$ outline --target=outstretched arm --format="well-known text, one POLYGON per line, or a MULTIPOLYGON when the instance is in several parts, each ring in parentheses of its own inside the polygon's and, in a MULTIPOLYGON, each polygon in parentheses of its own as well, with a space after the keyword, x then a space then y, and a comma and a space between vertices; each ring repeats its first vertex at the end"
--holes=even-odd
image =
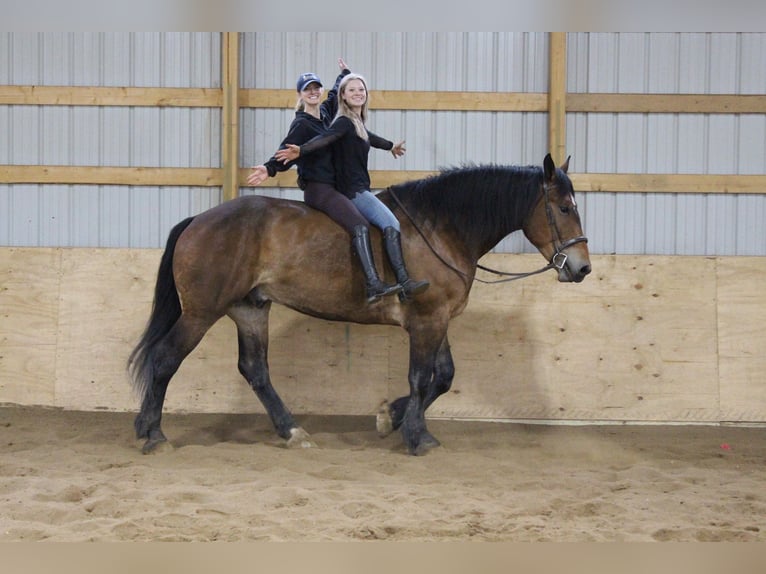
POLYGON ((321 135, 316 136, 300 146, 288 144, 285 148, 276 152, 274 157, 278 160, 284 163, 295 160, 302 155, 313 153, 330 145, 341 138, 347 133, 349 129, 353 130, 354 128, 350 121, 341 121, 345 118, 341 118, 332 124, 326 133, 321 135))
POLYGON ((378 135, 368 130, 369 139, 371 147, 390 151, 395 158, 401 157, 406 152, 405 141, 403 140, 395 144, 389 140, 378 135))
MULTIPOLYGON (((269 177, 274 177, 278 172, 282 172, 291 168, 294 162, 280 162, 274 155, 271 158, 262 164, 253 167, 247 179, 247 183, 252 186, 256 186, 262 183, 269 177)), ((299 143, 306 140, 308 136, 305 128, 304 121, 296 118, 291 124, 287 134, 278 149, 284 149, 287 145, 299 143)))

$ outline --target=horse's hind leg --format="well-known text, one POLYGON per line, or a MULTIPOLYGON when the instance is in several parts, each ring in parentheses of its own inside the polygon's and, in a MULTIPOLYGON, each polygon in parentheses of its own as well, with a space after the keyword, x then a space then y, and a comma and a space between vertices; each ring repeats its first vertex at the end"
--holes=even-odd
MULTIPOLYGON (((447 336, 445 336, 437 353, 434 364, 433 378, 427 390, 423 403, 423 411, 427 410, 436 399, 450 389, 454 378, 455 368, 447 336)), ((399 429, 403 421, 407 406, 410 400, 410 396, 403 396, 390 403, 386 401, 381 405, 376 422, 378 432, 381 437, 386 436, 395 430, 399 429)), ((426 440, 433 443, 431 446, 439 446, 438 440, 428 433, 426 440)))
POLYGON ((134 425, 137 438, 147 440, 141 449, 144 454, 148 453, 167 440, 161 429, 161 420, 164 401, 169 382, 180 366, 182 362, 200 341, 213 322, 190 318, 182 315, 171 329, 152 350, 149 360, 151 365, 151 374, 143 391, 143 398, 139 414, 135 418, 134 425))
POLYGON ((273 424, 278 435, 286 440, 288 446, 310 447, 315 446, 308 435, 296 422, 271 383, 268 364, 268 321, 271 302, 259 305, 248 302, 242 302, 231 308, 228 314, 237 324, 239 353, 238 368, 264 406, 273 424))

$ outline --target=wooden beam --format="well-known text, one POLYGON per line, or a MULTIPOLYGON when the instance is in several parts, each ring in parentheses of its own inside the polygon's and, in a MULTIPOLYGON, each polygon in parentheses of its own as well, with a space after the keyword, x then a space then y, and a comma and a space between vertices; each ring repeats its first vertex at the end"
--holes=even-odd
MULTIPOLYGON (((219 168, 168 168, 128 167, 0 165, 0 184, 115 185, 146 186, 177 186, 208 187, 223 186, 224 172, 219 168)), ((573 173, 569 176, 577 192, 652 193, 766 194, 766 175, 708 174, 637 174, 573 173)), ((423 178, 438 172, 427 170, 374 170, 370 172, 373 189, 381 189, 397 183, 423 178)), ((295 170, 289 170, 269 179, 262 187, 281 188, 297 188, 295 170)), ((238 168, 237 173, 238 186, 245 187, 249 168, 238 168)))
POLYGON ((223 185, 222 196, 224 201, 233 199, 239 195, 238 178, 239 144, 239 32, 226 32, 223 36, 223 44, 222 57, 223 61, 222 72, 223 77, 222 146, 223 185))
POLYGON ((87 87, 0 85, 0 105, 49 105, 72 106, 118 106, 161 107, 222 107, 222 94, 220 89, 208 88, 147 88, 125 87, 87 87))
MULTIPOLYGON (((415 179, 423 178, 438 172, 434 171, 426 171, 372 170, 370 173, 372 186, 373 190, 378 190, 399 183, 415 179)), ((269 179, 258 187, 273 188, 297 188, 297 175, 295 170, 292 169, 287 171, 278 173, 275 177, 269 179)), ((250 172, 250 168, 243 168, 239 170, 239 182, 240 186, 244 187, 248 186, 246 179, 250 172)))
POLYGON ((223 171, 218 168, 171 168, 125 167, 66 166, 0 165, 0 184, 50 184, 73 185, 110 185, 214 187, 223 185, 223 171))
POLYGON ((766 194, 766 175, 706 174, 619 174, 597 173, 569 174, 576 191, 607 192, 658 193, 740 194, 766 194))
MULTIPOLYGON (((569 173, 576 192, 654 193, 749 194, 766 195, 766 175, 707 174, 703 175, 683 174, 618 174, 596 173, 569 173)), ((391 185, 411 180, 424 178, 437 173, 437 171, 371 170, 372 189, 382 189, 391 185)), ((269 179, 262 187, 283 188, 297 188, 295 170, 289 170, 269 179)), ((246 179, 249 169, 241 169, 239 176, 240 186, 247 186, 246 179)))
POLYGON ((549 36, 549 82, 548 105, 548 148, 556 165, 560 165, 566 158, 566 100, 567 58, 566 48, 567 34, 563 32, 551 32, 549 36))
MULTIPOLYGON (((482 92, 403 91, 376 90, 371 92, 370 109, 383 110, 434 111, 489 111, 512 112, 547 112, 547 93, 482 92)), ((295 103, 295 92, 291 90, 275 89, 242 89, 240 93, 240 103, 242 107, 276 109, 294 108, 295 103)))
POLYGON ((714 114, 766 114, 766 95, 702 95, 680 94, 616 94, 594 93, 569 93, 566 97, 566 108, 568 112, 577 113, 671 113, 714 114))
MULTIPOLYGON (((156 107, 204 107, 219 108, 223 106, 223 90, 214 88, 173 88, 0 85, 0 105, 119 106, 156 107)), ((680 94, 600 93, 567 93, 565 105, 568 113, 683 113, 706 114, 766 114, 766 95, 715 94, 711 95, 680 94)), ((549 95, 544 93, 407 91, 374 91, 370 108, 396 110, 544 112, 549 111, 549 95)), ((292 108, 295 103, 295 91, 278 89, 239 89, 239 107, 273 109, 292 108)))

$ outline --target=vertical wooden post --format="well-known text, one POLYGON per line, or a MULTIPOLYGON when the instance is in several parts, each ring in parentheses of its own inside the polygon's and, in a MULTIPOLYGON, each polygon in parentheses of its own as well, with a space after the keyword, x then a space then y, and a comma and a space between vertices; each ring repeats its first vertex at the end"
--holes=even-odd
POLYGON ((548 106, 548 134, 549 150, 557 166, 566 159, 566 79, 567 73, 566 32, 550 32, 549 37, 549 83, 548 106))
POLYGON ((222 43, 222 80, 223 87, 222 132, 223 201, 235 198, 239 195, 238 175, 239 169, 239 62, 239 32, 224 32, 222 43))

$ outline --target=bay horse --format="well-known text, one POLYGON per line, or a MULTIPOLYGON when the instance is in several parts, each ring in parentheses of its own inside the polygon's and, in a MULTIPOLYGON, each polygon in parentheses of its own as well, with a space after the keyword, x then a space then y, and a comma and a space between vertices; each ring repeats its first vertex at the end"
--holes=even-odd
MULTIPOLYGON (((298 201, 256 196, 240 196, 180 222, 171 230, 159 266, 151 314, 143 334, 127 360, 133 385, 142 401, 134 425, 137 438, 145 440, 142 450, 145 454, 167 440, 160 425, 168 383, 182 363, 218 319, 226 315, 236 323, 239 350, 238 369, 263 404, 279 436, 289 445, 311 446, 310 435, 298 425, 271 383, 267 358, 269 312, 273 302, 310 316, 337 321, 399 326, 409 334, 409 394, 384 405, 376 423, 381 436, 399 428, 408 453, 419 456, 441 443, 427 430, 425 410, 452 385, 455 369, 447 334, 449 321, 465 309, 480 258, 508 234, 520 229, 549 263, 544 269, 555 269, 561 282, 581 282, 591 270, 587 239, 583 234, 571 181, 567 175, 569 157, 558 169, 548 153, 542 167, 486 165, 448 168, 426 178, 394 185, 378 193, 380 198, 395 212, 401 223, 404 256, 414 276, 430 280, 430 289, 408 302, 391 295, 373 304, 367 304, 362 270, 354 258, 347 232, 323 214, 298 201)), ((384 263, 380 232, 372 228, 371 242, 381 276, 394 283, 393 271, 384 263)))

